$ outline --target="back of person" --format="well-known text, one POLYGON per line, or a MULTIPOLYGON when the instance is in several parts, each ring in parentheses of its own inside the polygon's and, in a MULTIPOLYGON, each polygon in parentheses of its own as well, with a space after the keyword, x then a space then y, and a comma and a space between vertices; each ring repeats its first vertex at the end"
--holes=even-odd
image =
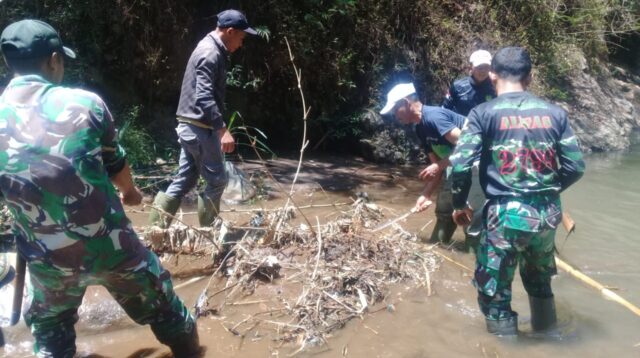
POLYGON ((14 78, 0 99, 0 147, 4 158, 0 158, 0 189, 16 219, 16 227, 31 244, 29 256, 43 256, 48 252, 64 248, 65 255, 54 255, 49 258, 58 266, 73 267, 67 261, 73 261, 86 252, 84 247, 88 240, 97 239, 111 240, 110 235, 117 229, 117 239, 136 238, 117 195, 106 174, 105 166, 124 165, 122 153, 117 154, 116 133, 109 112, 100 98, 90 92, 56 86, 36 74, 14 78), (43 245, 35 244, 35 240, 41 241, 43 245))
POLYGON ((453 189, 454 221, 464 224, 471 211, 467 203, 472 163, 480 157, 481 183, 489 200, 483 211, 483 226, 482 239, 477 251, 474 284, 478 291, 478 303, 485 317, 488 332, 500 336, 516 336, 518 332, 518 313, 511 307, 512 281, 518 265, 523 285, 529 297, 532 331, 553 334, 557 321, 551 278, 556 272, 554 253, 555 232, 562 219, 560 193, 579 179, 585 170, 578 143, 569 125, 565 111, 538 98, 526 91, 531 82, 532 59, 526 49, 519 47, 505 47, 497 52, 493 59, 491 76, 498 94, 497 99, 474 108, 470 113, 468 126, 463 132, 455 152, 451 157, 453 189))
POLYGON ((485 138, 482 155, 489 158, 481 162, 488 168, 482 171, 488 174, 481 179, 488 198, 505 197, 526 197, 534 195, 556 195, 561 191, 562 185, 559 174, 557 159, 557 147, 563 139, 569 146, 564 156, 571 156, 571 151, 580 152, 572 132, 568 128, 566 112, 560 108, 544 101, 528 92, 515 92, 504 94, 492 101, 482 105, 476 111, 481 118, 478 118, 485 138), (569 143, 573 139, 573 145, 569 143))
POLYGON ((465 117, 445 108, 424 105, 422 108, 422 117, 420 122, 415 126, 416 134, 422 145, 426 153, 433 152, 440 158, 447 158, 451 153, 455 145, 445 139, 444 135, 449 132, 454 128, 462 129, 465 122, 465 117))

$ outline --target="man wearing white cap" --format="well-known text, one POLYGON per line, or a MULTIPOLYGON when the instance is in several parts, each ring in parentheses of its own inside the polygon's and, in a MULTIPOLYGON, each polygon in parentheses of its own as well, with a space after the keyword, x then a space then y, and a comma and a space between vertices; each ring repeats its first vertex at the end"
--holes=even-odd
MULTIPOLYGON (((421 211, 427 208, 432 202, 432 197, 440 185, 445 172, 450 163, 448 157, 452 153, 465 122, 465 117, 447 109, 439 107, 423 105, 419 99, 412 83, 402 83, 393 87, 387 96, 387 103, 381 111, 382 115, 393 115, 401 124, 415 125, 416 133, 423 146, 430 160, 431 164, 419 173, 419 177, 427 183, 423 191, 416 201, 415 211, 421 211)), ((452 204, 451 183, 446 179, 438 194, 435 211, 437 218, 436 228, 441 227, 447 228, 447 230, 434 230, 430 241, 448 243, 456 227, 451 217, 453 209, 452 204)))
POLYGON ((490 100, 496 97, 496 93, 489 76, 492 57, 488 51, 484 50, 479 50, 472 53, 469 59, 470 63, 470 75, 464 78, 454 81, 449 90, 441 106, 462 115, 467 116, 473 107, 490 100))

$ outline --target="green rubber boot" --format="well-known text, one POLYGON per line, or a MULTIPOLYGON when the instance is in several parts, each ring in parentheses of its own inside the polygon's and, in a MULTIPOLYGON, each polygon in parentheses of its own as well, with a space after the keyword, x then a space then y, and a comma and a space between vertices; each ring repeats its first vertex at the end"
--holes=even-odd
POLYGON ((517 326, 517 315, 515 315, 506 319, 496 320, 492 320, 486 319, 486 326, 488 332, 499 337, 514 337, 518 335, 517 326))
POLYGON ((213 200, 203 195, 198 195, 197 210, 199 223, 200 227, 208 227, 212 225, 214 221, 217 217, 220 209, 220 198, 213 200))
POLYGON ((166 213, 173 216, 177 211, 180 206, 180 199, 174 198, 165 194, 164 192, 158 192, 154 200, 153 204, 154 208, 152 208, 149 217, 149 225, 154 226, 158 226, 162 228, 166 228, 170 226, 173 218, 166 215, 162 212, 160 210, 156 210, 155 207, 159 208, 166 213))
POLYGON ((531 324, 534 332, 543 332, 555 327, 557 321, 555 305, 553 296, 546 298, 540 298, 529 296, 529 300, 531 312, 531 324))
POLYGON ((457 227, 454 221, 450 218, 446 218, 438 217, 434 228, 431 237, 430 241, 435 243, 440 242, 446 244, 450 243, 453 235, 457 227))

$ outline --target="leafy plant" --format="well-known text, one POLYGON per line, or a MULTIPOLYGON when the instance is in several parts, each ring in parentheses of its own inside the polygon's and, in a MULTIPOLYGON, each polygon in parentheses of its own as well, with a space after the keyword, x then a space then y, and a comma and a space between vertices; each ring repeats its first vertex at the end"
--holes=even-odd
POLYGON ((236 145, 239 147, 250 148, 254 148, 260 152, 268 155, 272 158, 276 158, 276 155, 266 143, 267 136, 261 129, 251 126, 245 125, 241 113, 235 110, 232 114, 227 125, 227 130, 232 134, 236 141, 236 145), (237 123, 237 121, 242 121, 242 124, 237 123))
POLYGON ((118 132, 118 140, 125 150, 127 154, 127 160, 133 168, 147 166, 155 162, 156 154, 156 149, 154 140, 148 132, 135 123, 139 115, 140 111, 140 106, 133 106, 121 114, 124 123, 118 132))

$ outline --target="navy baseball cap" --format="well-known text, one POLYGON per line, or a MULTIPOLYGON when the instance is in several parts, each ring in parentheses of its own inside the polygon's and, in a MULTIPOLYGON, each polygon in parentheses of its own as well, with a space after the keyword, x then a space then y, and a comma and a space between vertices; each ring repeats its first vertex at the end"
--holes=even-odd
POLYGON ((47 23, 37 20, 27 19, 10 24, 5 28, 0 36, 0 46, 5 57, 13 59, 25 59, 43 57, 49 55, 54 52, 59 52, 70 58, 75 59, 76 55, 74 51, 64 46, 60 37, 56 30, 47 23))
POLYGON ((242 30, 248 34, 257 35, 256 30, 250 27, 247 20, 245 16, 242 12, 233 9, 229 9, 221 12, 216 16, 218 17, 217 26, 220 28, 229 28, 229 27, 237 29, 242 30))

